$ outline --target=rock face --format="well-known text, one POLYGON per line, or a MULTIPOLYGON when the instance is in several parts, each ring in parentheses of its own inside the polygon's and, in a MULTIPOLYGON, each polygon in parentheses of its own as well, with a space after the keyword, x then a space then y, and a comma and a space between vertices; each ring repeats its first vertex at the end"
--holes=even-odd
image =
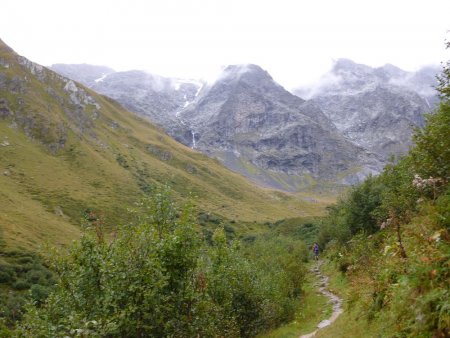
POLYGON ((435 75, 439 72, 437 67, 426 67, 415 73, 409 73, 389 64, 379 68, 373 68, 344 59, 339 59, 331 71, 323 77, 323 81, 315 88, 295 91, 298 96, 309 97, 322 109, 325 114, 343 134, 360 146, 379 155, 386 161, 392 154, 396 155, 406 153, 411 143, 412 128, 423 125, 423 114, 432 110, 437 101, 437 95, 433 88, 436 82, 435 75))
POLYGON ((261 183, 274 187, 294 190, 307 183, 305 178, 337 181, 338 175, 343 183, 355 182, 369 173, 376 173, 380 168, 376 158, 341 135, 338 130, 317 105, 291 94, 273 80, 267 72, 255 65, 228 66, 213 85, 205 87, 195 101, 184 109, 179 115, 184 124, 189 126, 190 134, 179 130, 168 130, 172 135, 182 142, 218 158, 229 167, 261 183))
POLYGON ((85 85, 100 93, 110 97, 121 103, 125 108, 149 119, 153 122, 166 129, 171 128, 175 128, 180 123, 177 117, 177 113, 185 107, 188 103, 194 99, 199 90, 202 85, 201 81, 168 78, 137 70, 118 72, 106 67, 93 66, 87 65, 65 65, 59 64, 51 66, 52 69, 61 74, 85 85))

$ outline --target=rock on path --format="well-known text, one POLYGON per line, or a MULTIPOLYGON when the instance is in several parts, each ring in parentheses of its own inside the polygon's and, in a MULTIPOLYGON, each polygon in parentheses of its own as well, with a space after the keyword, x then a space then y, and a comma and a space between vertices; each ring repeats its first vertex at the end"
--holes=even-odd
POLYGON ((322 263, 321 261, 311 270, 316 276, 318 280, 317 286, 319 286, 319 292, 329 298, 329 303, 333 304, 333 311, 330 318, 323 320, 317 325, 317 329, 310 333, 300 336, 300 338, 310 338, 315 337, 316 333, 321 329, 330 325, 336 320, 343 311, 342 306, 342 299, 336 295, 327 290, 328 284, 328 277, 323 275, 320 271, 320 267, 322 263))

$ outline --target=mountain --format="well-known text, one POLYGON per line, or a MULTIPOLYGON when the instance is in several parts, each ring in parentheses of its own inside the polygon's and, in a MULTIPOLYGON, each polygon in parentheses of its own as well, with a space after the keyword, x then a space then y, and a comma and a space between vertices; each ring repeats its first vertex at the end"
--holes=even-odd
MULTIPOLYGON (((195 200, 202 212, 230 220, 249 221, 267 221, 288 217, 312 215, 321 211, 321 203, 309 203, 299 198, 276 191, 261 189, 249 182, 243 177, 224 168, 216 161, 175 141, 162 131, 145 120, 122 108, 118 103, 17 54, 0 40, 0 206, 0 246, 30 250, 47 241, 53 244, 66 244, 80 234, 80 221, 83 214, 93 209, 103 212, 107 227, 127 223, 130 217, 127 209, 158 184, 168 184, 172 187, 175 200, 185 200, 192 193, 196 196, 195 200)), ((243 227, 236 222, 237 231, 243 227)))
POLYGON ((221 160, 226 166, 251 178, 262 184, 288 190, 295 190, 310 185, 312 180, 351 183, 370 173, 376 173, 379 168, 376 158, 342 136, 333 124, 317 105, 291 94, 273 80, 265 70, 255 65, 234 65, 226 68, 215 83, 202 89, 196 100, 178 114, 184 125, 189 125, 191 135, 183 134, 183 130, 169 130, 168 132, 183 143, 221 160))
POLYGON ((68 78, 73 79, 89 87, 94 85, 103 79, 110 74, 115 73, 114 69, 104 66, 85 64, 53 64, 50 68, 56 72, 61 74, 68 78))
MULTIPOLYGON (((92 89, 116 99, 126 107, 158 124, 177 140, 212 157, 217 158, 229 168, 250 178, 261 185, 291 191, 295 191, 315 185, 316 181, 349 184, 355 183, 370 173, 377 173, 381 167, 376 157, 342 136, 328 117, 323 114, 318 106, 291 94, 273 80, 269 74, 256 65, 236 65, 227 67, 213 84, 166 78, 139 71, 117 72, 103 77, 91 85, 92 89)), ((83 77, 63 72, 59 66, 58 71, 82 82, 83 77)), ((77 65, 67 65, 70 70, 77 65)))
POLYGON ((329 73, 324 75, 318 85, 312 88, 305 88, 294 91, 299 96, 308 97, 321 108, 324 113, 334 124, 338 130, 358 145, 371 152, 378 154, 385 162, 392 154, 397 155, 406 153, 410 146, 413 128, 422 126, 424 122, 423 115, 431 111, 438 101, 437 95, 433 88, 436 83, 435 76, 439 71, 437 67, 426 67, 414 73, 407 72, 389 64, 378 68, 374 68, 345 59, 339 59, 329 73))
POLYGON ((202 82, 195 80, 177 79, 165 77, 138 70, 118 72, 112 71, 108 71, 109 68, 79 64, 55 64, 50 67, 55 72, 79 82, 99 93, 106 95, 118 101, 127 109, 147 118, 154 123, 164 128, 173 128, 180 123, 176 116, 178 111, 182 110, 188 103, 194 100, 203 84, 202 82), (86 74, 92 74, 89 78, 86 74))

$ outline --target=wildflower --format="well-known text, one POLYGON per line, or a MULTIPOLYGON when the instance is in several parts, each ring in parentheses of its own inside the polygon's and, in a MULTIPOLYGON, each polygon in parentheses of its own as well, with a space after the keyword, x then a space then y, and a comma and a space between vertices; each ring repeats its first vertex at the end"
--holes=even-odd
POLYGON ((415 187, 419 189, 422 189, 426 187, 432 187, 437 186, 435 185, 441 183, 444 181, 440 178, 434 178, 431 176, 427 179, 423 179, 417 174, 415 174, 414 177, 413 182, 412 182, 415 187))

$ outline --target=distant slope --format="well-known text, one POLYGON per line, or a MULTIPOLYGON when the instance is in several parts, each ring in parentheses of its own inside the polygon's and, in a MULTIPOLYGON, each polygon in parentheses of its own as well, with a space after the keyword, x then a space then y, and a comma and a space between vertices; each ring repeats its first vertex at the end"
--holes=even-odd
POLYGON ((251 221, 264 221, 296 216, 307 216, 321 212, 321 204, 307 202, 279 192, 260 189, 242 177, 224 168, 217 162, 176 142, 159 129, 122 108, 119 104, 18 55, 0 40, 0 206, 0 242, 9 247, 34 248, 46 241, 63 244, 77 236, 81 217, 87 209, 92 208, 104 212, 107 223, 111 225, 127 221, 127 208, 140 198, 141 194, 159 183, 167 183, 173 187, 176 199, 185 199, 191 192, 195 194, 200 209, 229 219, 251 221))
POLYGON ((374 68, 345 59, 339 59, 329 73, 325 74, 319 84, 313 88, 300 89, 294 92, 301 97, 307 97, 317 104, 343 134, 360 146, 378 155, 385 161, 392 155, 397 155, 406 153, 411 145, 411 137, 413 128, 422 126, 424 114, 434 109, 437 101, 437 93, 433 88, 436 84, 435 76, 439 71, 438 67, 426 67, 412 74, 390 64, 378 68, 374 68))

